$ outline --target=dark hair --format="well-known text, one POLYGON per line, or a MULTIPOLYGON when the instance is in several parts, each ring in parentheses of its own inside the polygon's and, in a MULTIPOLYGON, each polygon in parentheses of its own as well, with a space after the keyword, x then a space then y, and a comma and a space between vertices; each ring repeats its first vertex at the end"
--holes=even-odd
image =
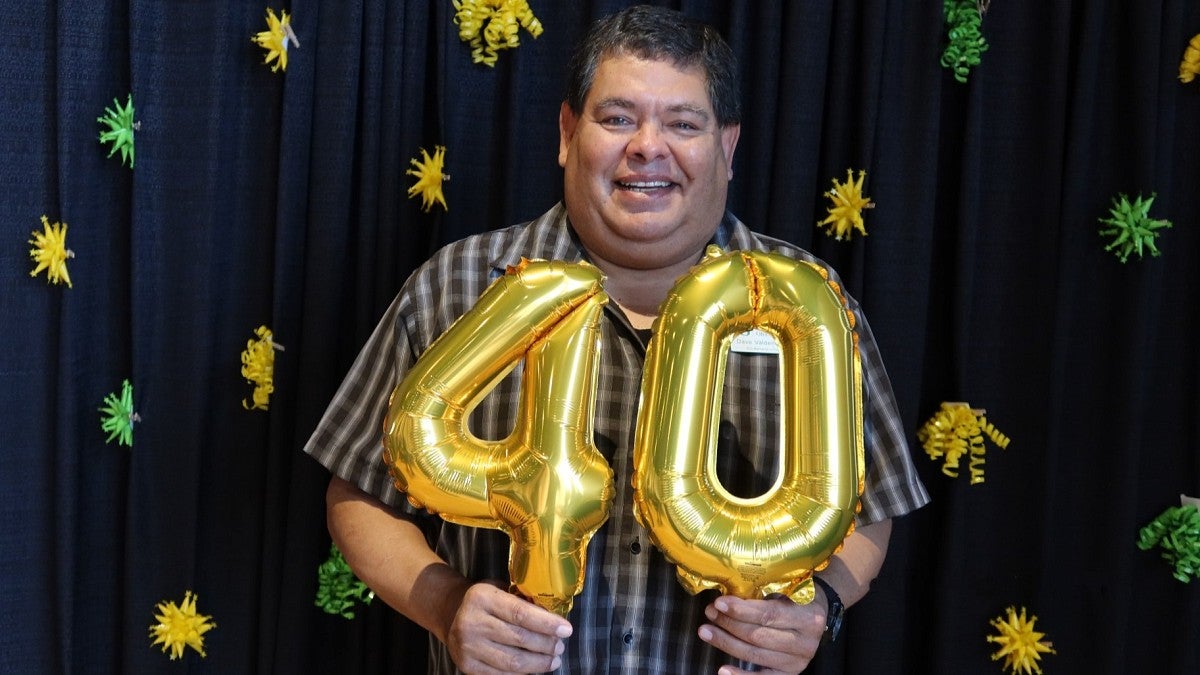
POLYGON ((678 11, 655 6, 637 5, 595 21, 576 48, 569 64, 565 102, 576 115, 582 114, 584 101, 593 83, 599 63, 606 57, 623 54, 651 60, 669 60, 677 67, 689 68, 699 66, 705 73, 708 93, 719 126, 724 127, 741 123, 741 106, 736 59, 729 46, 714 28, 686 17, 678 11))

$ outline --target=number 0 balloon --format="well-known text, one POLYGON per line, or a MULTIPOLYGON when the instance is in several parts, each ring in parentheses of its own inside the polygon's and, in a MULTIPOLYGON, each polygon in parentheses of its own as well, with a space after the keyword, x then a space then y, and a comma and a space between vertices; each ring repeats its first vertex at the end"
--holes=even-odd
POLYGON ((386 458, 398 488, 414 503, 458 524, 501 529, 512 538, 509 557, 510 581, 517 592, 541 606, 565 615, 583 586, 587 543, 607 518, 613 493, 612 470, 592 442, 600 316, 607 297, 601 289, 603 276, 593 265, 524 260, 486 290, 477 303, 426 350, 391 395, 384 431, 386 458), (521 359, 526 359, 516 427, 507 439, 487 442, 472 435, 465 425, 471 411, 521 359))
POLYGON ((776 254, 743 251, 726 254, 711 246, 704 260, 678 281, 660 310, 648 349, 635 442, 634 504, 637 516, 656 544, 676 566, 680 583, 692 594, 711 587, 747 599, 779 592, 803 603, 813 598, 811 573, 824 567, 851 531, 863 482, 861 369, 851 313, 822 268, 776 254), (725 490, 715 473, 715 439, 729 345, 735 335, 756 328, 773 335, 781 347, 781 469, 773 487, 758 497, 740 498, 725 490))

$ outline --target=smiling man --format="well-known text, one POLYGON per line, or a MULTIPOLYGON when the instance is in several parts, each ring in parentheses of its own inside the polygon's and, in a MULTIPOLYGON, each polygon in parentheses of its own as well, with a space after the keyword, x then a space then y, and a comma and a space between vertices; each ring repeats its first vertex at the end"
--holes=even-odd
POLYGON ((585 100, 563 102, 560 114, 560 163, 564 168, 565 201, 569 218, 591 260, 608 275, 607 292, 631 315, 636 327, 646 327, 674 281, 694 265, 722 219, 740 126, 735 120, 719 119, 709 99, 706 71, 700 65, 648 58, 627 52, 615 52, 598 62, 585 100))
MULTIPOLYGON (((716 32, 669 9, 637 6, 596 22, 584 38, 570 63, 570 83, 560 113, 559 161, 564 170, 564 200, 535 221, 465 239, 444 248, 409 278, 350 371, 305 449, 334 473, 327 495, 329 529, 353 569, 384 601, 431 632, 430 672, 523 673, 556 670, 577 673, 688 673, 801 672, 824 640, 835 638, 842 611, 865 595, 886 554, 892 519, 929 501, 910 460, 894 397, 869 326, 852 297, 863 370, 866 481, 856 528, 818 578, 817 600, 802 606, 783 598, 748 600, 708 592, 690 596, 676 580, 675 567, 654 548, 633 514, 630 480, 638 395, 650 324, 669 290, 713 242, 725 249, 763 250, 824 265, 796 246, 753 233, 725 208, 740 128, 740 106, 733 53, 716 32), (412 507, 395 488, 382 457, 381 429, 389 395, 420 354, 477 300, 491 282, 523 258, 591 262, 606 274, 605 290, 615 302, 604 310, 594 441, 614 471, 615 496, 608 521, 590 542, 584 588, 565 619, 506 591, 509 540, 499 531, 458 526, 412 507)), ((770 354, 729 354, 718 435, 717 474, 733 494, 763 494, 777 477, 779 425, 778 357, 770 354)), ((503 439, 515 425, 520 387, 519 367, 484 399, 471 419, 472 432, 483 439, 503 439)))

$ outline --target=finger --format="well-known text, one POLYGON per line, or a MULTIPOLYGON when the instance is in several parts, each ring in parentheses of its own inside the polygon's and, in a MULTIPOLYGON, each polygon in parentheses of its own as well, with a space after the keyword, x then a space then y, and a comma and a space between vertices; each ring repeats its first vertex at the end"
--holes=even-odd
POLYGON ((464 597, 463 604, 478 604, 487 609, 487 613, 495 616, 505 623, 520 626, 537 633, 563 638, 569 637, 573 631, 571 624, 564 618, 540 607, 528 600, 505 590, 498 582, 484 581, 472 586, 464 597))
POLYGON ((486 639, 476 638, 457 641, 451 652, 458 667, 466 673, 484 673, 491 672, 514 673, 539 673, 556 670, 561 664, 561 654, 550 655, 532 652, 486 639))
POLYGON ((496 599, 500 608, 497 612, 511 624, 519 626, 533 632, 558 638, 567 638, 573 633, 573 627, 566 619, 535 604, 518 596, 506 592, 502 592, 496 599))
POLYGON ((718 675, 791 675, 786 671, 782 671, 768 668, 751 671, 744 670, 733 666, 722 666, 718 671, 718 675))
POLYGON ((729 654, 758 665, 794 673, 807 666, 819 646, 824 629, 824 619, 818 608, 811 605, 798 605, 785 598, 747 600, 723 595, 706 608, 705 613, 711 623, 712 630, 705 631, 715 646, 729 654))
POLYGON ((764 607, 750 612, 720 611, 721 607, 730 608, 719 599, 705 610, 706 617, 713 623, 743 642, 762 648, 790 654, 801 654, 815 649, 821 638, 824 630, 824 620, 802 606, 797 606, 789 602, 782 604, 772 602, 757 601, 763 605, 779 605, 775 608, 764 607), (733 618, 740 615, 743 619, 733 618))
POLYGON ((545 625, 552 626, 551 630, 566 628, 569 634, 570 623, 550 613, 551 621, 547 622, 538 614, 545 611, 504 591, 485 584, 477 584, 466 591, 452 625, 447 641, 456 664, 465 672, 542 672, 555 669, 560 665, 564 646, 559 636, 529 629, 529 625, 541 628, 545 625))
POLYGON ((549 636, 510 624, 504 624, 497 629, 495 640, 498 644, 515 649, 548 656, 558 656, 564 651, 564 644, 562 640, 553 636, 549 636))
POLYGON ((764 600, 739 598, 734 596, 720 596, 710 605, 721 613, 739 621, 764 626, 791 630, 809 622, 806 617, 809 616, 823 627, 825 619, 823 608, 820 603, 797 604, 785 596, 775 596, 764 600))
POLYGON ((552 658, 493 643, 479 642, 461 656, 461 660, 455 660, 458 668, 469 675, 517 674, 540 673, 556 670, 561 666, 561 656, 556 656, 552 658))
POLYGON ((702 624, 697 633, 700 639, 710 644, 721 651, 735 658, 752 663, 764 668, 778 670, 784 672, 799 672, 805 668, 815 651, 806 654, 782 652, 752 644, 740 639, 718 626, 711 624, 702 624))

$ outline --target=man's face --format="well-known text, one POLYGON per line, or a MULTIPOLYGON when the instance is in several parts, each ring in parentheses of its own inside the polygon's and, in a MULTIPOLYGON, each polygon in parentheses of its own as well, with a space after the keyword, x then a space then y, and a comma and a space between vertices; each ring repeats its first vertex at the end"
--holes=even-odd
POLYGON ((707 92, 705 74, 700 68, 678 69, 670 61, 646 60, 629 55, 615 55, 601 61, 578 118, 564 103, 560 112, 560 164, 564 169, 565 203, 572 223, 591 256, 630 269, 656 269, 697 259, 723 216, 739 126, 719 127, 707 92))

